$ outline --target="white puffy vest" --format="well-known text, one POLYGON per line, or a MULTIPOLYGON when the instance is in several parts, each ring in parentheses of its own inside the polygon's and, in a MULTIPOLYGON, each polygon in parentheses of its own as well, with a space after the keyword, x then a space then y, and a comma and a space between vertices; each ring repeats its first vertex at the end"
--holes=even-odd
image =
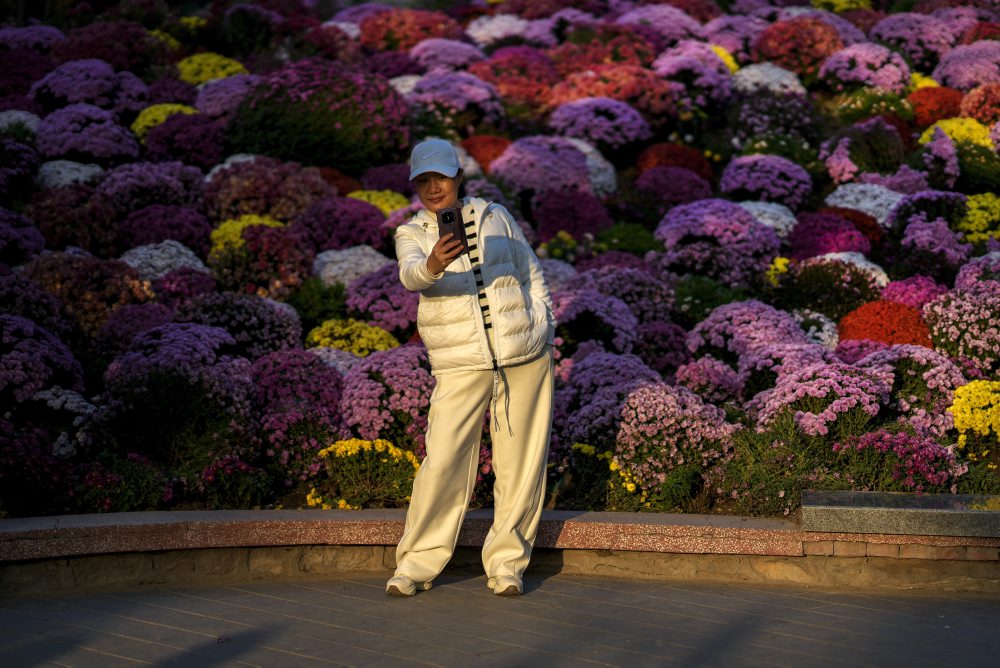
MULTIPOLYGON (((537 258, 514 219, 504 207, 478 198, 465 198, 462 203, 464 221, 475 220, 482 272, 495 335, 497 365, 501 367, 534 360, 555 339, 551 299, 537 258)), ((439 237, 436 217, 424 208, 409 222, 396 229, 395 243, 401 283, 408 289, 420 292, 417 327, 428 352, 434 375, 463 370, 490 369, 494 367, 478 302, 478 292, 468 253, 463 253, 448 266, 442 274, 435 276, 427 269, 426 260, 439 237)))

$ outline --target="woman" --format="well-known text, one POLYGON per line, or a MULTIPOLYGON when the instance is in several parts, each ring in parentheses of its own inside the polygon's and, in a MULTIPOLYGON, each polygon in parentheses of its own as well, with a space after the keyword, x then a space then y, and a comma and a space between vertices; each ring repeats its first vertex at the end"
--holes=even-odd
POLYGON ((397 569, 385 588, 389 594, 407 596, 429 588, 451 557, 475 482, 484 414, 490 409, 495 503, 494 522, 484 542, 482 555, 489 586, 497 595, 514 596, 523 593, 522 574, 528 563, 541 514, 552 412, 553 374, 551 347, 554 337, 552 302, 537 259, 516 222, 503 206, 475 198, 458 198, 463 175, 456 150, 447 140, 431 139, 414 146, 410 161, 410 176, 424 209, 396 232, 396 248, 401 284, 420 293, 417 328, 427 349, 436 384, 430 404, 425 457, 415 479, 403 535, 397 549, 397 569), (469 247, 449 233, 439 237, 436 215, 439 210, 461 206, 469 247))

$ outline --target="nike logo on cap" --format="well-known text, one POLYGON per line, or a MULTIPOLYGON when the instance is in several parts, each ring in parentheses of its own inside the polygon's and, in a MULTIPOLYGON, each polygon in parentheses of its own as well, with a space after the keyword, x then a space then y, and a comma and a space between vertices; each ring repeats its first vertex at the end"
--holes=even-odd
POLYGON ((436 150, 429 153, 422 155, 421 158, 423 160, 427 160, 434 156, 435 155, 437 155, 440 151, 436 150))

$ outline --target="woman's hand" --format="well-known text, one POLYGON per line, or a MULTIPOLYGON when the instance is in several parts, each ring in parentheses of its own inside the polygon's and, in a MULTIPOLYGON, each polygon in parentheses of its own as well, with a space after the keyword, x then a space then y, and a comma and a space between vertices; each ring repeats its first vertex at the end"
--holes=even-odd
POLYGON ((456 240, 453 233, 447 233, 438 240, 432 249, 426 263, 428 269, 433 275, 437 275, 443 272, 446 267, 460 255, 463 250, 462 244, 460 240, 456 240))

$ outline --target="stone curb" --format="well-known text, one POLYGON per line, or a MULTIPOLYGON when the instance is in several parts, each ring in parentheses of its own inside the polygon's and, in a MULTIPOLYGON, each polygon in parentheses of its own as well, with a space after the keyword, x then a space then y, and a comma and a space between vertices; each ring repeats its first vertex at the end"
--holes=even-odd
MULTIPOLYGON (((148 512, 40 517, 0 521, 0 562, 58 558, 93 554, 232 547, 263 547, 305 545, 396 545, 403 532, 405 509, 344 511, 338 510, 210 511, 148 512)), ((803 536, 795 521, 700 515, 544 511, 535 547, 562 549, 590 549, 659 552, 801 556, 803 536)), ((492 510, 469 511, 458 540, 458 546, 481 547, 492 520, 492 510)))
MULTIPOLYGON (((405 510, 373 510, 179 511, 62 516, 1 520, 0 534, 0 595, 40 594, 98 588, 310 577, 355 571, 389 571, 394 565, 394 547, 402 534, 405 510)), ((852 533, 804 532, 794 520, 700 515, 544 511, 531 568, 571 574, 596 574, 639 579, 675 579, 819 586, 1000 592, 1000 538, 852 533)), ((493 518, 490 510, 468 512, 451 567, 475 568, 479 551, 493 518)))

